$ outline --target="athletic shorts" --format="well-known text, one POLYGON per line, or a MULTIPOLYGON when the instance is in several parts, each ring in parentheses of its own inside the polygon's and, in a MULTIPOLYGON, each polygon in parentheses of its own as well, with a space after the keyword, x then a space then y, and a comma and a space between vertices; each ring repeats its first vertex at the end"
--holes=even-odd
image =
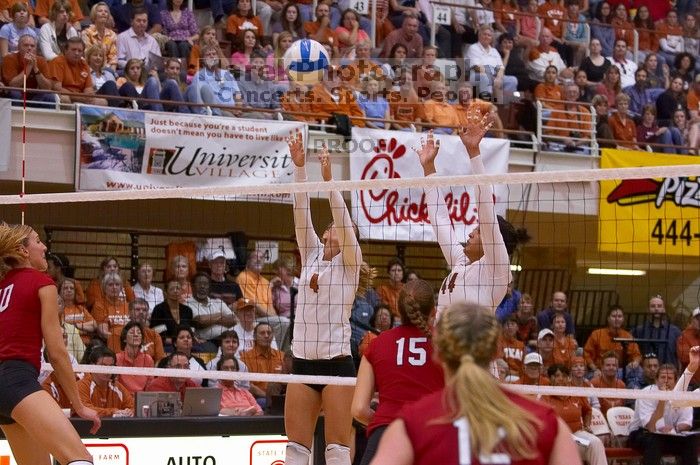
MULTIPOLYGON (((346 377, 356 377, 355 365, 351 356, 347 356, 328 360, 308 360, 296 358, 293 359, 292 370, 292 374, 303 375, 329 376, 346 377)), ((321 393, 326 386, 325 384, 305 384, 320 393, 321 393)))
POLYGON ((41 386, 38 381, 39 374, 33 365, 25 361, 15 360, 7 360, 0 363, 0 424, 12 424, 16 422, 11 418, 11 414, 15 407, 26 397, 35 392, 42 390, 41 386))

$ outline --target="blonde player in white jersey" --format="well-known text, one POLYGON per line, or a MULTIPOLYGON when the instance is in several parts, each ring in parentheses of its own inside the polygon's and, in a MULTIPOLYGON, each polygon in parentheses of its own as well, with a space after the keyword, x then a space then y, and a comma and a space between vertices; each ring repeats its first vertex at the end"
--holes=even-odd
MULTIPOLYGON (((466 244, 462 245, 463 238, 457 236, 448 214, 443 194, 438 187, 426 189, 426 197, 429 219, 441 249, 451 271, 444 280, 438 292, 438 306, 436 318, 439 318, 440 312, 454 302, 466 302, 495 310, 504 297, 511 279, 509 256, 519 242, 527 240, 527 233, 523 230, 516 231, 510 223, 496 215, 494 203, 494 190, 492 185, 480 185, 476 187, 479 226, 470 233, 466 244)), ((492 125, 488 115, 483 117, 477 107, 472 107, 467 114, 467 125, 460 129, 458 133, 470 158, 471 170, 473 174, 483 174, 485 170, 480 153, 479 145, 483 137, 492 125)), ((439 143, 430 132, 417 152, 426 177, 436 175, 435 162, 439 149, 439 143)))
MULTIPOLYGON (((294 194, 294 215, 295 229, 302 265, 298 289, 292 347, 293 374, 354 377, 355 372, 350 343, 351 330, 349 319, 360 276, 362 254, 351 218, 340 192, 333 190, 330 194, 330 204, 333 221, 320 238, 315 233, 311 217, 309 197, 307 193, 294 194)), ((315 427, 320 411, 324 412, 326 448, 325 455, 326 465, 350 465, 350 447, 352 427, 351 405, 354 387, 350 386, 288 384, 285 405, 285 427, 289 442, 286 449, 285 465, 307 465, 315 427)), ((290 154, 295 166, 295 181, 301 182, 306 180, 304 147, 301 132, 289 139, 290 154)), ((321 171, 324 182, 332 180, 331 169, 325 146, 320 156, 321 171)))

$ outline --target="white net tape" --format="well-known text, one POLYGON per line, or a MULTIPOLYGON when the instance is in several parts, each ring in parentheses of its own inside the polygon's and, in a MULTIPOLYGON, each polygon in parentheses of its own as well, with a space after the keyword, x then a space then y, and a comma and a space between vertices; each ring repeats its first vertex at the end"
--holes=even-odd
MULTIPOLYGON (((245 372, 205 371, 180 369, 146 368, 93 365, 75 365, 73 370, 79 373, 91 373, 164 377, 191 378, 198 379, 248 381, 274 383, 290 383, 336 385, 352 386, 356 385, 356 378, 352 377, 318 376, 282 374, 269 374, 245 372)), ((565 387, 557 386, 541 386, 506 384, 509 389, 522 394, 544 396, 564 396, 610 398, 623 399, 647 399, 671 401, 675 403, 690 404, 700 406, 700 393, 692 392, 598 388, 565 387)), ((53 367, 45 362, 42 366, 42 371, 52 371, 53 367)))
POLYGON ((354 181, 311 182, 257 185, 158 189, 150 190, 80 192, 70 193, 33 194, 23 196, 11 195, 0 196, 0 205, 19 204, 41 204, 96 201, 201 198, 205 196, 227 196, 283 194, 306 192, 352 191, 382 188, 423 188, 447 186, 501 184, 537 184, 598 181, 605 180, 700 176, 700 164, 658 167, 622 168, 594 170, 565 170, 557 171, 429 177, 417 179, 411 178, 377 179, 354 181))

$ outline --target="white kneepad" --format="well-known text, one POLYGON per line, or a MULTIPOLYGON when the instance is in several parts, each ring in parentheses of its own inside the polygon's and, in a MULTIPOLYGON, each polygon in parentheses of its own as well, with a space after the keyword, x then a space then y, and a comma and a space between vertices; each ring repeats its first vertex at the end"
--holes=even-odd
POLYGON ((325 455, 326 465, 351 465, 350 452, 350 448, 339 444, 329 444, 325 450, 325 455))
POLYGON ((310 450, 302 445, 295 442, 289 441, 286 446, 286 450, 285 465, 308 465, 309 461, 310 454, 310 450))

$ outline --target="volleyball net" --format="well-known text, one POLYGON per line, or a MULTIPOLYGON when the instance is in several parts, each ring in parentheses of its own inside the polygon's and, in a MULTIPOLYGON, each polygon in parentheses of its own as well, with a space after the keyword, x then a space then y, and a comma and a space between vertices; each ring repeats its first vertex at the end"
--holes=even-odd
MULTIPOLYGON (((128 258, 133 263, 149 260, 158 271, 167 267, 162 247, 165 241, 147 243, 128 237, 128 230, 181 232, 171 239, 188 238, 188 231, 203 231, 213 236, 239 230, 249 239, 243 243, 243 256, 255 250, 266 251, 262 275, 272 280, 276 271, 271 265, 279 258, 294 258, 298 273, 300 250, 294 236, 293 194, 308 194, 311 223, 318 237, 334 217, 326 197, 340 192, 354 223, 358 226, 363 260, 376 269, 375 288, 387 280, 386 262, 399 255, 408 269, 430 282, 438 293, 449 271, 430 224, 431 190, 438 189, 437 201, 446 208, 449 224, 454 247, 466 242, 479 220, 477 186, 493 186, 495 211, 517 227, 526 229, 532 240, 516 249, 510 260, 513 288, 531 296, 534 313, 549 305, 552 293, 563 290, 568 296, 568 309, 577 327, 578 346, 582 348, 590 331, 605 326, 609 307, 617 303, 625 309, 628 329, 647 321, 649 297, 663 295, 668 317, 684 330, 693 309, 700 304, 700 198, 699 167, 694 158, 623 151, 605 151, 600 169, 564 170, 538 162, 536 172, 509 172, 509 142, 487 138, 480 147, 486 174, 475 174, 458 137, 440 135, 441 145, 436 164, 438 176, 425 177, 413 147, 419 147, 421 134, 394 132, 381 138, 372 129, 354 130, 352 139, 331 149, 330 162, 335 181, 321 181, 317 137, 307 148, 307 182, 295 182, 294 170, 283 138, 274 142, 281 160, 274 179, 264 184, 251 175, 251 182, 229 185, 60 193, 1 197, 0 210, 7 221, 17 217, 21 208, 27 211, 27 222, 39 230, 50 225, 70 225, 69 229, 52 228, 51 251, 68 255, 76 267, 91 270, 78 279, 89 279, 99 261, 109 254, 128 258)), ((336 384, 353 384, 355 379, 299 377, 281 374, 198 372, 196 378, 336 384)), ((196 375, 175 370, 90 367, 80 366, 79 370, 110 370, 114 373, 180 377, 196 375)), ((163 154, 163 165, 155 166, 152 152, 140 154, 142 163, 151 163, 149 174, 166 175, 152 171, 173 162, 172 154, 163 154)), ((324 348, 339 341, 316 339, 317 332, 309 331, 300 343, 324 348)), ((199 154, 216 166, 247 154, 199 154)), ((607 397, 637 396, 634 391, 604 392, 607 397)), ((205 272, 213 250, 203 250, 201 264, 205 272)), ((486 277, 472 285, 493 287, 486 277)), ((328 323, 321 320, 309 323, 319 326, 328 323)), ((104 157, 123 156, 106 151, 104 157)), ((368 319, 359 328, 366 333, 368 319)), ((158 272, 154 284, 162 284, 158 272)))

